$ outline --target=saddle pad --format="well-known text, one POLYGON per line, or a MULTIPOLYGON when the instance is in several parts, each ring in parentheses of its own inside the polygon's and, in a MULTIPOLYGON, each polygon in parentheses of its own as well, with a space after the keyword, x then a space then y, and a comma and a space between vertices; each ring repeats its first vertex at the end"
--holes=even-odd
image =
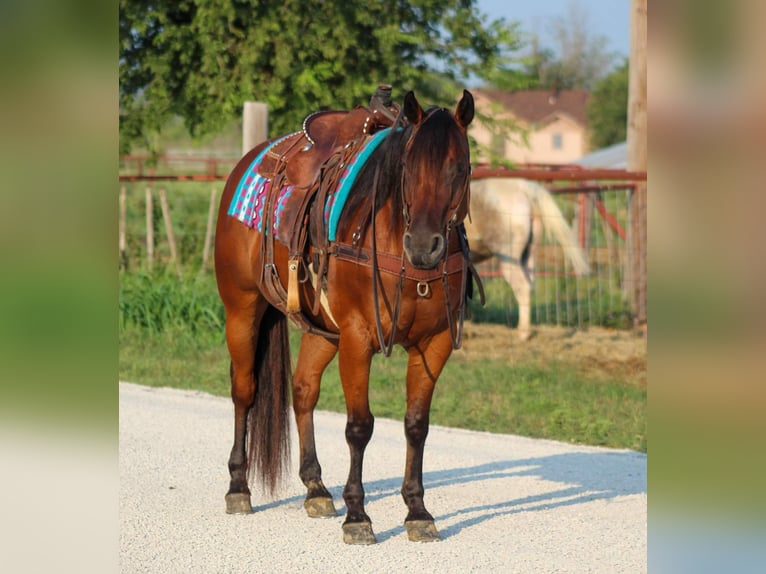
POLYGON ((366 143, 359 153, 349 161, 339 181, 336 192, 328 196, 325 208, 325 221, 328 226, 328 240, 336 241, 337 227, 345 202, 358 174, 372 153, 389 133, 392 128, 386 128, 375 133, 366 143))
MULTIPOLYGON (((238 183, 227 214, 234 217, 249 227, 262 232, 263 208, 267 194, 271 186, 271 181, 258 173, 258 169, 263 159, 269 150, 281 142, 296 134, 292 133, 276 140, 267 146, 259 153, 245 172, 238 183)), ((274 222, 274 234, 278 228, 280 208, 284 206, 285 202, 291 193, 293 186, 286 186, 280 192, 277 202, 277 212, 274 222)))
MULTIPOLYGON (((262 233, 263 209, 271 184, 271 180, 260 175, 257 170, 269 149, 295 134, 288 134, 265 147, 255 158, 238 183, 227 214, 262 233)), ((328 195, 324 211, 324 215, 328 230, 328 238, 331 242, 336 240, 337 229, 339 220, 350 191, 360 171, 373 152, 388 134, 391 128, 387 128, 377 132, 369 138, 362 149, 347 164, 338 182, 336 190, 328 195)), ((281 220, 280 216, 295 187, 287 184, 280 189, 276 202, 273 232, 276 236, 281 220)))

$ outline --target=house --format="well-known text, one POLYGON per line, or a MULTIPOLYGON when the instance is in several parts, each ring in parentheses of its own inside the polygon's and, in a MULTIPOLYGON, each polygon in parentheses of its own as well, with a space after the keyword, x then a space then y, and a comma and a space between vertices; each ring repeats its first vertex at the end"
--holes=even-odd
POLYGON ((588 152, 588 138, 586 109, 589 93, 583 90, 524 90, 511 92, 491 89, 478 89, 473 91, 477 111, 494 119, 510 121, 526 134, 526 144, 521 133, 507 128, 500 134, 495 133, 478 119, 471 126, 470 133, 480 145, 478 162, 488 162, 491 155, 517 163, 548 164, 563 164, 573 162, 588 152))

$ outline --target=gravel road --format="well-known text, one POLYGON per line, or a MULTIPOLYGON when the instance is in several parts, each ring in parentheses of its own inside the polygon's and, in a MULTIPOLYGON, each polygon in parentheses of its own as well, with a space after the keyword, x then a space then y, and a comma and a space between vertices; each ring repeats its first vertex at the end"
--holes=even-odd
POLYGON ((348 452, 344 437, 345 417, 336 413, 316 412, 316 440, 324 481, 334 496, 339 516, 333 519, 308 519, 302 506, 305 491, 297 475, 297 434, 293 428, 293 462, 289 481, 276 501, 253 494, 254 515, 225 515, 224 495, 228 485, 227 460, 233 436, 232 406, 230 400, 201 393, 120 383, 120 565, 122 573, 347 573, 430 572, 575 573, 646 573, 646 455, 639 453, 432 426, 426 445, 424 469, 425 500, 443 537, 440 542, 423 544, 408 542, 403 523, 406 511, 399 492, 405 452, 402 422, 376 418, 375 432, 366 452, 364 473, 367 507, 378 541, 374 546, 347 546, 342 542, 341 525, 346 511, 341 495, 348 468, 348 452))

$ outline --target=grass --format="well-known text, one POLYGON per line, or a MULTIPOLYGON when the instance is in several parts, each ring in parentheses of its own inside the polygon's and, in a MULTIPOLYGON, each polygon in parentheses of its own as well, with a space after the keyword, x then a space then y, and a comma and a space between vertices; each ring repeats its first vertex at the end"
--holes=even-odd
POLYGON ((131 328, 140 330, 149 335, 155 335, 173 329, 202 340, 218 337, 223 332, 225 319, 222 305, 218 296, 215 281, 211 274, 190 274, 181 279, 164 271, 153 275, 142 273, 125 273, 121 275, 119 298, 119 323, 121 331, 131 328))
MULTIPOLYGON (((619 378, 593 380, 564 364, 553 362, 509 365, 505 360, 470 360, 456 355, 448 363, 438 381, 431 412, 431 424, 501 433, 507 433, 578 443, 646 451, 646 390, 619 378)), ((180 283, 175 276, 160 274, 152 277, 138 273, 123 273, 120 290, 120 344, 119 379, 148 385, 195 389, 223 396, 229 395, 228 367, 229 361, 223 336, 223 314, 212 277, 195 275, 180 283)), ((397 347, 390 358, 375 356, 370 376, 370 401, 374 415, 402 420, 405 408, 405 387, 406 353, 397 347)), ((332 361, 323 379, 318 409, 341 412, 345 409, 336 360, 332 361)), ((300 332, 292 330, 291 345, 296 358, 300 332)))
MULTIPOLYGON (((532 324, 555 324, 580 328, 595 325, 609 328, 628 329, 632 323, 632 314, 628 303, 619 295, 599 289, 597 277, 574 278, 546 277, 537 277, 535 281, 535 290, 532 296, 530 317, 532 324), (561 284, 557 289, 556 283, 561 284)), ((496 323, 515 327, 519 321, 517 301, 512 290, 506 281, 500 277, 486 277, 482 279, 487 302, 483 308, 479 302, 478 293, 475 289, 475 300, 471 301, 469 306, 471 319, 478 323, 496 323)))

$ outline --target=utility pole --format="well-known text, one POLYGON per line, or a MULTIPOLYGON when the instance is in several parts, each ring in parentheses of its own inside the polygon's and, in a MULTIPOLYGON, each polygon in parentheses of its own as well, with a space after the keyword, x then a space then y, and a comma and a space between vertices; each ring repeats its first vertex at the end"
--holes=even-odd
MULTIPOLYGON (((628 148, 627 169, 632 171, 646 172, 647 166, 647 0, 631 0, 629 86, 627 141, 628 148)), ((646 263, 647 241, 647 182, 636 182, 636 186, 629 196, 628 216, 629 220, 629 231, 627 249, 627 265, 625 283, 627 294, 633 309, 635 326, 645 331, 647 320, 647 274, 646 263)))

